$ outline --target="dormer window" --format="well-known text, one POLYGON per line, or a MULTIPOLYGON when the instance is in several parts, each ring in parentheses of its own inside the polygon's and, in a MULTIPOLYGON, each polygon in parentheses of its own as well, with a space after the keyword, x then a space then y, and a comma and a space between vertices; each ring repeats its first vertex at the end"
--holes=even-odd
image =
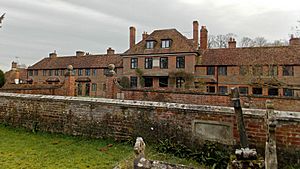
POLYGON ((161 47, 164 48, 170 48, 171 44, 171 40, 169 39, 165 40, 162 40, 161 47))
POLYGON ((155 41, 151 40, 153 41, 146 41, 146 49, 153 49, 154 47, 154 45, 155 41))

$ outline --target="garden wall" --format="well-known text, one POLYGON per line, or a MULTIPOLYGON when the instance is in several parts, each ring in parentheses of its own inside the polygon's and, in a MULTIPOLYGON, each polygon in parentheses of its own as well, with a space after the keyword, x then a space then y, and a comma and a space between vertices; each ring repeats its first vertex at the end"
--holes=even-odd
MULTIPOLYGON (((122 93, 124 94, 124 98, 130 100, 158 101, 167 102, 185 103, 192 104, 210 105, 221 106, 231 106, 231 101, 228 95, 209 94, 201 93, 196 91, 190 90, 184 90, 180 91, 172 90, 154 90, 148 89, 150 90, 144 89, 122 89, 122 93)), ((257 108, 264 109, 266 100, 272 100, 273 103, 276 110, 295 111, 300 112, 300 98, 292 97, 285 97, 279 96, 275 97, 269 96, 241 96, 241 100, 243 107, 245 102, 251 108, 257 108)))
MULTIPOLYGON (((0 93, 0 123, 8 125, 36 130, 74 135, 82 135, 91 137, 108 138, 112 138, 118 140, 134 140, 139 135, 149 142, 154 142, 164 139, 173 139, 179 142, 189 145, 197 146, 202 144, 203 140, 216 141, 223 144, 236 145, 239 141, 235 116, 233 108, 227 107, 159 102, 108 99, 100 98, 87 98, 59 96, 0 93)), ((278 122, 278 126, 276 132, 277 147, 290 153, 300 150, 300 112, 295 112, 275 111, 278 122)), ((259 109, 244 109, 245 124, 249 140, 252 146, 263 148, 266 141, 265 110, 259 109)))

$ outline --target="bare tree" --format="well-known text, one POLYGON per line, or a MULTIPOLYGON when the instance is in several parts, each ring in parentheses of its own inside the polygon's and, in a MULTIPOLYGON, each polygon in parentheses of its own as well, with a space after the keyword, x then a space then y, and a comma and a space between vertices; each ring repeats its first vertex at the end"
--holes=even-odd
POLYGON ((287 46, 289 44, 287 40, 281 39, 280 40, 276 40, 272 43, 271 43, 267 46, 287 46))
POLYGON ((208 42, 208 48, 227 48, 228 46, 228 42, 230 38, 235 38, 238 36, 232 33, 229 33, 225 35, 220 34, 218 35, 209 35, 208 42))
POLYGON ((254 40, 250 39, 252 38, 247 37, 243 37, 241 40, 240 45, 242 47, 254 47, 255 45, 254 40))
MULTIPOLYGON (((6 13, 2 14, 2 16, 0 18, 0 23, 1 24, 4 18, 5 14, 6 13)), ((2 26, 0 25, 0 29, 2 26)))
POLYGON ((254 39, 254 43, 256 47, 262 47, 267 45, 267 40, 263 37, 257 37, 254 39))

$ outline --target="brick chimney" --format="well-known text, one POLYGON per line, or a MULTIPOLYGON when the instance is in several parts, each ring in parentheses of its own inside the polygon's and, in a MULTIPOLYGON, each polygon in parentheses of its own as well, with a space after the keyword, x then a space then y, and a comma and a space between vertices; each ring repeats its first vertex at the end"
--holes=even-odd
POLYGON ((147 38, 149 35, 148 36, 147 32, 143 32, 142 37, 143 40, 147 38))
POLYGON ((110 47, 107 49, 107 54, 109 55, 113 55, 115 52, 115 50, 110 47))
POLYGON ((228 44, 228 48, 236 48, 236 40, 234 38, 230 37, 228 44))
POLYGON ((131 48, 135 45, 136 35, 136 28, 132 26, 128 29, 130 29, 130 34, 129 37, 130 35, 129 39, 130 37, 129 42, 130 40, 129 44, 130 43, 129 47, 131 48))
POLYGON ((17 67, 17 62, 12 62, 11 70, 17 70, 18 66, 17 67))
POLYGON ((86 55, 85 54, 85 52, 83 51, 76 51, 76 55, 77 57, 82 56, 86 55))
POLYGON ((294 35, 291 35, 291 37, 289 41, 289 45, 293 46, 298 45, 300 45, 300 38, 294 37, 294 35))
POLYGON ((198 48, 199 38, 199 26, 198 21, 193 21, 193 39, 194 45, 197 49, 198 48))
POLYGON ((56 58, 57 56, 57 54, 55 50, 54 52, 49 54, 49 57, 52 58, 56 58))
POLYGON ((204 50, 208 48, 208 32, 206 28, 206 26, 202 26, 200 32, 200 49, 204 50))

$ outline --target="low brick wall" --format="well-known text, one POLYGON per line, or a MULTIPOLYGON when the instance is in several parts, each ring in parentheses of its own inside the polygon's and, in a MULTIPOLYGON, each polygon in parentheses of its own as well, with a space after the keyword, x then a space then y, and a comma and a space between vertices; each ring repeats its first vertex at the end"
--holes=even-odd
MULTIPOLYGON (((155 90, 133 89, 122 89, 122 93, 124 93, 124 98, 130 100, 158 101, 167 102, 183 103, 194 104, 206 105, 225 106, 231 106, 231 101, 229 96, 227 95, 210 94, 200 93, 196 91, 190 90, 184 90, 180 91, 172 90, 155 90)), ((300 98, 282 97, 260 96, 241 96, 241 101, 243 105, 245 102, 249 103, 250 108, 257 108, 264 109, 266 100, 272 100, 273 103, 276 110, 295 111, 300 111, 300 98)))
MULTIPOLYGON (((89 98, 56 96, 36 95, 5 93, 0 93, 0 123, 19 127, 34 128, 38 130, 52 132, 103 138, 112 138, 120 140, 125 140, 134 139, 138 136, 143 137, 146 141, 155 142, 161 139, 172 138, 183 143, 195 146, 199 146, 205 140, 215 141, 225 144, 236 145, 239 141, 236 122, 233 108, 227 107, 186 104, 159 102, 108 99, 100 98, 89 98)), ((284 150, 292 150, 290 153, 300 150, 300 112, 295 112, 275 111, 278 122, 277 132, 276 130, 277 148, 284 150)), ((244 109, 246 128, 251 145, 259 147, 264 147, 266 139, 265 114, 266 110, 256 109, 244 109)))
POLYGON ((4 88, 0 88, 0 92, 18 93, 25 94, 35 94, 52 95, 65 95, 65 90, 63 84, 54 85, 48 84, 39 84, 41 85, 33 84, 10 84, 8 85, 2 87, 4 88))

